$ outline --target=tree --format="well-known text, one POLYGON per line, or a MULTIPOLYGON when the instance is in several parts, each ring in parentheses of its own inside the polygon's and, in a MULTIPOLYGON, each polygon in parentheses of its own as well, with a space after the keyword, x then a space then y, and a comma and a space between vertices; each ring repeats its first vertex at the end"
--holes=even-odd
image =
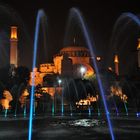
POLYGON ((24 83, 26 86, 28 84, 30 77, 30 72, 28 68, 24 66, 20 66, 16 68, 16 75, 15 73, 16 84, 17 84, 20 85, 18 84, 24 83))

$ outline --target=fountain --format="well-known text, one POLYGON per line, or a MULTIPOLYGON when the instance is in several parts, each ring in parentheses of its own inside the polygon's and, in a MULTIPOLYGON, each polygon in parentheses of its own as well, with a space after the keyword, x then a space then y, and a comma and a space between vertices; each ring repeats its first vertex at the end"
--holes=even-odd
MULTIPOLYGON (((43 10, 39 10, 37 15, 36 22, 35 32, 34 43, 33 58, 33 62, 32 69, 33 71, 36 66, 37 51, 38 45, 38 38, 39 32, 40 22, 43 17, 47 17, 46 16, 43 10)), ((32 126, 33 116, 33 112, 35 113, 34 97, 35 88, 33 85, 31 89, 30 105, 30 109, 29 124, 29 133, 28 140, 32 140, 32 126)), ((34 74, 33 72, 32 84, 34 85, 34 74)))
MULTIPOLYGON (((69 24, 67 28, 69 28, 71 20, 73 19, 71 18, 77 18, 79 23, 79 27, 80 26, 86 41, 88 47, 90 51, 91 57, 95 57, 96 58, 94 53, 93 46, 95 47, 96 46, 92 45, 90 37, 88 31, 87 27, 84 21, 83 17, 78 9, 74 8, 73 7, 70 11, 70 15, 69 17, 68 24, 69 24)), ((103 87, 99 73, 99 72, 95 59, 93 59, 93 62, 92 60, 94 66, 95 72, 96 70, 97 79, 100 91, 100 92, 103 102, 106 114, 107 119, 110 132, 111 138, 113 140, 115 140, 113 132, 112 125, 110 119, 110 117, 108 113, 109 112, 108 109, 105 97, 105 95, 103 87)))
MULTIPOLYGON (((98 101, 96 101, 97 111, 98 116, 102 115, 101 114, 98 101)), ((93 84, 92 86, 90 82, 89 85, 91 88, 93 93, 94 92, 96 91, 93 89, 93 84)), ((98 96, 96 95, 94 94, 94 96, 98 96)), ((94 112, 93 111, 93 113, 94 113, 94 112)))
MULTIPOLYGON (((128 12, 126 13, 122 13, 115 23, 115 25, 114 25, 110 41, 110 51, 113 51, 109 54, 113 54, 111 53, 113 52, 117 53, 118 51, 118 47, 117 49, 119 41, 122 38, 120 38, 123 33, 125 33, 129 26, 130 27, 132 25, 137 25, 136 26, 136 35, 139 30, 138 28, 140 27, 140 18, 139 20, 138 16, 137 16, 132 13, 128 12)), ((128 34, 124 37, 123 41, 124 42, 120 44, 124 44, 120 46, 123 47, 126 42, 127 41, 128 41, 126 37, 128 36, 128 34)), ((107 60, 111 61, 111 59, 109 59, 107 60)), ((108 62, 110 63, 112 62, 108 62)), ((133 26, 131 28, 133 27, 134 28, 133 26)))
POLYGON ((54 116, 55 110, 55 99, 53 95, 52 107, 52 116, 54 116))
MULTIPOLYGON (((82 67, 80 72, 80 78, 75 79, 69 77, 65 77, 61 79, 57 77, 53 82, 54 94, 51 95, 51 101, 47 107, 45 105, 45 99, 43 99, 43 105, 41 111, 43 115, 38 113, 40 113, 37 108, 36 93, 37 86, 35 84, 35 73, 34 68, 36 68, 37 52, 39 40, 38 41, 41 21, 44 20, 46 23, 46 16, 43 10, 39 10, 37 14, 34 41, 33 59, 33 63, 32 67, 33 75, 31 82, 32 83, 31 90, 25 88, 23 84, 13 86, 10 91, 12 93, 17 91, 17 97, 15 105, 14 112, 15 119, 22 119, 27 121, 29 120, 28 136, 28 140, 33 140, 33 119, 45 122, 43 125, 44 129, 49 123, 53 127, 58 125, 65 126, 72 126, 73 128, 78 127, 85 127, 85 128, 89 127, 96 130, 98 132, 96 128, 103 124, 104 128, 106 124, 102 119, 104 119, 104 113, 107 120, 107 126, 106 129, 109 129, 109 134, 112 140, 115 140, 114 132, 113 129, 111 120, 113 115, 112 110, 112 105, 109 109, 108 98, 113 102, 113 106, 115 111, 115 117, 121 117, 121 111, 118 105, 114 96, 118 96, 118 92, 122 92, 119 96, 127 117, 127 119, 130 115, 128 102, 126 100, 122 99, 124 94, 118 85, 116 87, 118 88, 117 94, 115 94, 115 91, 109 91, 110 95, 108 96, 105 90, 98 67, 96 60, 95 50, 95 45, 91 38, 89 34, 88 28, 86 24, 83 16, 80 11, 76 8, 71 8, 70 12, 67 29, 71 26, 72 19, 74 19, 80 28, 82 32, 87 46, 90 52, 90 56, 93 58, 92 63, 95 70, 99 91, 97 92, 94 88, 94 83, 91 82, 87 84, 90 88, 90 90, 95 94, 91 96, 91 98, 94 98, 95 106, 97 106, 94 109, 93 105, 89 105, 85 110, 82 108, 78 110, 76 105, 76 101, 80 103, 81 96, 81 92, 85 99, 90 98, 90 94, 87 89, 87 85, 83 83, 88 79, 84 79, 84 74, 86 70, 82 67), (62 88, 61 95, 57 96, 57 92, 61 89, 56 88, 62 88), (22 104, 21 105, 20 111, 18 111, 18 103, 22 104), (99 98, 103 103, 103 107, 104 111, 102 111, 102 107, 99 98), (51 123, 53 119, 56 119, 55 124, 51 123), (66 104, 65 103, 66 97, 66 93, 68 97, 66 104), (30 94, 30 102, 27 99, 30 94), (28 107, 28 103, 30 103, 30 108, 28 107), (82 118, 86 116, 88 119, 82 118), (22 91, 23 86, 25 90, 22 91), (46 124, 46 119, 47 121, 48 124, 46 124), (95 117, 94 119, 91 117, 95 117), (68 119, 68 121, 64 119, 68 119), (80 110, 80 114, 79 111, 80 110)), ((119 33, 121 34, 125 29, 131 22, 137 23, 138 26, 140 26, 140 22, 138 18, 134 15, 130 13, 125 13, 119 18, 114 27, 112 40, 115 40, 117 37, 119 40, 119 33), (119 23, 126 19, 130 19, 126 23, 119 23), (120 24, 121 24, 123 30, 121 30, 120 24)), ((7 119, 9 115, 9 102, 13 99, 11 97, 8 103, 6 99, 8 107, 5 107, 3 116, 7 119)), ((46 37, 45 26, 43 23, 44 46, 46 46, 46 37)), ((138 118, 140 117, 139 109, 137 108, 134 115, 138 118)), ((42 95, 40 95, 43 98, 47 98, 42 95)), ((45 133, 49 133, 47 129, 45 133)), ((117 39, 115 45, 117 46, 117 39)), ((40 135, 43 132, 39 132, 40 135)), ((137 104, 134 106, 137 107, 137 104)))
POLYGON ((69 100, 70 104, 70 114, 72 117, 73 113, 73 110, 71 101, 71 97, 70 92, 69 83, 67 79, 65 79, 67 88, 68 88, 68 92, 70 101, 69 100))
MULTIPOLYGON (((116 21, 114 26, 111 38, 110 46, 111 46, 110 50, 112 51, 113 50, 111 49, 116 50, 112 52, 116 52, 121 57, 123 56, 124 48, 126 49, 126 44, 130 39, 128 41, 128 36, 132 34, 129 32, 126 33, 128 34, 125 34, 128 29, 133 29, 131 30, 136 31, 131 35, 133 36, 135 35, 138 39, 140 27, 140 20, 138 16, 133 14, 134 13, 126 12, 126 13, 122 13, 116 21), (120 43, 119 45, 121 38, 123 38, 123 41, 121 41, 121 45, 120 43)), ((136 109, 135 113, 137 114, 138 110, 136 103, 136 99, 135 99, 133 94, 134 90, 132 88, 136 85, 128 80, 122 81, 116 81, 121 83, 120 84, 126 85, 126 86, 129 91, 129 93, 132 95, 128 98, 134 98, 134 102, 133 105, 134 110, 136 109)), ((129 112, 128 111, 128 103, 127 103, 123 101, 123 104, 125 111, 126 116, 128 116, 129 112)), ((131 64, 132 66, 134 62, 132 62, 131 64)), ((136 47, 135 50, 133 47, 132 51, 133 49, 136 51, 136 47)), ((133 55, 133 54, 131 56, 135 57, 133 55)), ((131 59, 130 57, 129 55, 129 59, 131 59)), ((109 61, 112 59, 108 59, 109 61)), ((113 54, 109 53, 111 54, 110 56, 113 54)), ((137 90, 136 87, 135 89, 137 90)), ((118 112, 117 109, 116 111, 118 112)), ((130 55, 130 52, 129 53, 130 55)))
POLYGON ((116 111, 116 115, 119 116, 119 112, 115 101, 113 95, 112 97, 113 103, 116 111))

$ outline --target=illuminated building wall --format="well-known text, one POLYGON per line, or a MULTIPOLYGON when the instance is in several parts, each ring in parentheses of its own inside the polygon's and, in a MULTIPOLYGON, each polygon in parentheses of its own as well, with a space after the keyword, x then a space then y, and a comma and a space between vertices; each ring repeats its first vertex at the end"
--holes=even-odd
POLYGON ((16 68, 18 65, 18 53, 17 46, 18 42, 17 31, 17 27, 16 26, 12 26, 11 29, 10 44, 10 64, 15 66, 16 68))
POLYGON ((84 47, 74 46, 68 46, 70 47, 66 47, 61 50, 60 51, 60 55, 68 54, 66 55, 68 55, 70 59, 72 59, 73 66, 75 64, 82 64, 80 63, 90 64, 90 60, 89 53, 88 49, 84 47))
MULTIPOLYGON (((69 63, 69 69, 71 69, 71 74, 73 75, 70 75, 76 78, 81 77, 80 69, 81 67, 85 67, 86 71, 84 74, 84 78, 85 76, 86 78, 92 76, 94 73, 94 71, 90 64, 90 55, 88 49, 84 47, 76 46, 70 46, 66 47, 60 50, 59 56, 60 55, 67 55, 69 59, 67 59, 67 63, 65 58, 65 62, 66 64, 69 63), (71 59, 72 65, 71 67, 70 61, 71 59)), ((68 68, 67 69, 67 65, 65 69, 65 67, 62 68, 63 72, 62 74, 66 72, 68 68)), ((69 75, 70 71, 66 74, 69 75)))
POLYGON ((39 70, 41 73, 57 73, 57 70, 54 64, 52 63, 48 63, 44 64, 41 64, 39 70))
POLYGON ((63 55, 62 55, 56 54, 58 55, 55 55, 53 59, 56 70, 56 73, 61 74, 61 68, 62 64, 61 64, 63 57, 63 55))
MULTIPOLYGON (((34 75, 34 85, 38 85, 39 84, 43 85, 43 77, 48 74, 52 75, 56 74, 64 76, 75 77, 81 77, 80 69, 82 65, 83 66, 86 68, 86 73, 85 71, 84 76, 88 77, 93 75, 94 73, 94 71, 90 64, 90 56, 87 48, 83 47, 75 46, 69 46, 60 50, 60 51, 58 54, 54 55, 53 60, 54 63, 49 63, 41 64, 38 71, 37 67, 36 69, 35 67, 34 72, 31 72, 30 77, 30 85, 33 85, 31 78, 32 79, 34 75)), ((48 94, 53 95, 55 89, 48 90, 51 88, 47 87, 46 91, 51 92, 48 94)))
POLYGON ((30 80, 29 80, 29 84, 33 86, 34 85, 34 86, 37 86, 38 84, 41 84, 43 82, 43 78, 45 75, 41 75, 41 73, 40 72, 39 73, 37 68, 34 68, 33 72, 30 73, 30 80), (42 77, 43 76, 43 77, 42 77))

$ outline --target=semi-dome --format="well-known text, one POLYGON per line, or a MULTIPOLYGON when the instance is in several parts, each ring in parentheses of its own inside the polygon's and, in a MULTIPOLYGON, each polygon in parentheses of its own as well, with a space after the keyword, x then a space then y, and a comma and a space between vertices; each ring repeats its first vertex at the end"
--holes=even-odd
POLYGON ((88 49, 82 46, 68 46, 60 50, 60 54, 63 55, 64 54, 68 54, 69 57, 75 57, 76 56, 81 57, 86 56, 84 57, 88 56, 87 57, 89 56, 89 52, 88 49))
POLYGON ((88 49, 82 46, 68 46, 63 48, 59 51, 61 52, 68 51, 88 51, 88 49))

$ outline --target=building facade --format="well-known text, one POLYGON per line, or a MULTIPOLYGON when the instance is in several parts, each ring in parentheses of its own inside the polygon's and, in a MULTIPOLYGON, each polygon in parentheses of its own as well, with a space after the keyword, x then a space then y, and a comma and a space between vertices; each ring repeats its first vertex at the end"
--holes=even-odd
MULTIPOLYGON (((53 57, 53 63, 50 63, 40 64, 39 68, 34 68, 34 70, 30 75, 30 85, 34 85, 36 86, 39 84, 43 86, 48 87, 46 90, 48 92, 51 87, 51 91, 55 92, 52 89, 53 85, 45 85, 45 77, 48 75, 52 76, 55 75, 63 77, 78 78, 83 78, 89 77, 94 75, 94 70, 90 62, 90 55, 88 49, 84 47, 78 46, 69 46, 60 50, 60 52, 53 57), (82 72, 81 70, 84 66, 85 71, 82 72), (33 77, 34 79, 34 84, 33 81, 33 77)), ((50 81, 49 78, 48 81, 50 81)))

